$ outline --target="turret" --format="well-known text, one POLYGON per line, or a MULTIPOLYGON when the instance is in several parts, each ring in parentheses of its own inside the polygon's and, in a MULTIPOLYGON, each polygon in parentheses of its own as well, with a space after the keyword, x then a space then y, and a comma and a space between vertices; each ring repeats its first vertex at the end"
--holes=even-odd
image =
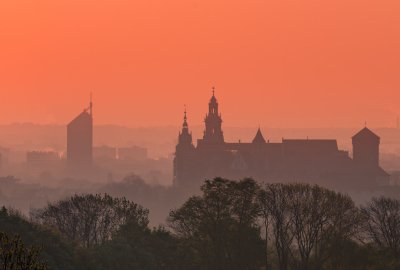
POLYGON ((353 151, 353 159, 355 163, 359 166, 366 168, 373 168, 379 166, 379 151, 380 137, 378 136, 366 127, 360 131, 352 137, 353 151))
POLYGON ((187 114, 186 109, 185 107, 184 116, 184 121, 182 126, 182 130, 179 134, 178 143, 180 145, 192 145, 192 133, 189 132, 189 130, 187 120, 187 114))
POLYGON ((192 142, 192 135, 189 131, 187 120, 187 113, 185 107, 184 115, 184 119, 181 132, 179 132, 178 140, 178 144, 176 146, 176 150, 174 160, 174 172, 173 170, 174 177, 173 182, 174 186, 181 186, 188 182, 195 163, 194 160, 194 154, 195 148, 192 142))

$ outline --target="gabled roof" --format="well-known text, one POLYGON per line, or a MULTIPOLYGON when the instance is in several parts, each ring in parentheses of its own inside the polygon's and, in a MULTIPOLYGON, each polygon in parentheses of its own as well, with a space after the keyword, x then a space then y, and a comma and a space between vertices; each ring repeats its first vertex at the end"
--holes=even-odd
POLYGON ((370 137, 371 138, 379 139, 381 138, 369 129, 366 127, 364 128, 352 137, 353 141, 355 139, 362 138, 366 138, 370 137))
POLYGON ((266 143, 266 141, 262 134, 261 130, 259 129, 261 128, 259 128, 256 134, 256 135, 253 140, 252 143, 266 143))

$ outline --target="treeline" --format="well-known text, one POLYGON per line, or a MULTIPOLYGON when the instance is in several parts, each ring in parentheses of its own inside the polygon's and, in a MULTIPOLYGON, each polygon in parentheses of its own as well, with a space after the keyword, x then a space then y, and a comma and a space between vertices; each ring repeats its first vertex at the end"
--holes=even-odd
MULTIPOLYGON (((124 198, 116 198, 105 194, 89 195, 76 195, 64 200, 48 204, 45 208, 32 210, 29 220, 4 208, 0 213, 0 231, 12 238, 16 234, 29 246, 37 246, 26 250, 32 253, 40 268, 25 268, 30 269, 212 269, 220 270, 231 269, 329 270, 352 269, 383 270, 400 269, 400 201, 384 197, 372 199, 367 205, 358 208, 350 197, 315 185, 299 184, 270 184, 260 185, 251 179, 236 181, 218 178, 205 181, 198 196, 192 196, 180 207, 170 212, 165 227, 149 228, 149 211, 139 205, 124 198)), ((0 254, 0 269, 4 264, 4 255, 0 254)))

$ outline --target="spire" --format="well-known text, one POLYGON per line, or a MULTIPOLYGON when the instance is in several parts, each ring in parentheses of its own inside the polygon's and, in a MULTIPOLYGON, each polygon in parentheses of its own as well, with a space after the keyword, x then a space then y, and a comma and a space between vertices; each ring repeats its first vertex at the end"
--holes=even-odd
POLYGON ((259 127, 255 137, 254 138, 252 142, 253 143, 266 143, 266 141, 263 135, 262 134, 261 130, 259 127))
POLYGON ((217 105, 217 101, 215 95, 215 87, 212 87, 212 96, 210 102, 210 106, 211 104, 215 106, 216 103, 217 105))
POLYGON ((189 131, 189 129, 187 121, 187 115, 186 104, 184 110, 184 114, 183 121, 182 130, 183 131, 179 132, 179 144, 192 144, 192 135, 189 131))
POLYGON ((186 105, 184 105, 184 119, 183 117, 184 120, 183 124, 183 128, 188 128, 187 118, 187 114, 186 105))
POLYGON ((397 116, 396 123, 396 128, 399 129, 400 129, 400 121, 399 116, 397 116))

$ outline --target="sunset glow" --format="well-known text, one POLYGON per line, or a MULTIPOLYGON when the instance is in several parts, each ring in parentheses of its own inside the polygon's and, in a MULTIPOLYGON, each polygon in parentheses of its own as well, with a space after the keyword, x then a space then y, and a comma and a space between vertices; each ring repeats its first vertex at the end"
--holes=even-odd
POLYGON ((372 1, 350 0, 322 1, 313 0, 299 1, 295 0, 203 1, 161 0, 119 1, 16 0, 2 0, 0 6, 0 124, 23 122, 66 124, 87 105, 91 91, 94 97, 94 124, 112 123, 135 126, 179 125, 182 120, 183 106, 187 105, 190 124, 201 125, 211 93, 211 87, 215 85, 225 126, 303 127, 361 127, 366 120, 372 126, 393 126, 400 111, 400 31, 400 2, 395 0, 372 1))

